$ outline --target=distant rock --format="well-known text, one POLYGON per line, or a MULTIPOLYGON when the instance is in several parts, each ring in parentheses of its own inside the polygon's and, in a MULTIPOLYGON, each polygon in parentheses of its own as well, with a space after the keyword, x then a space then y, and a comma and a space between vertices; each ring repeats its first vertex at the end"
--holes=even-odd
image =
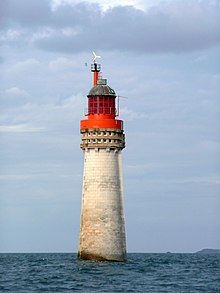
POLYGON ((202 250, 195 252, 198 254, 220 254, 220 249, 202 249, 202 250))

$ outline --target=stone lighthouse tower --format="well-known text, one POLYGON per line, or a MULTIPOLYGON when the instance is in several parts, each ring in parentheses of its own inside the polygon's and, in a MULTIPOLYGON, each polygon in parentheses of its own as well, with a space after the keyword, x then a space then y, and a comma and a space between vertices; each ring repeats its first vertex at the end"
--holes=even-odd
POLYGON ((116 118, 117 116, 115 103, 116 99, 115 91, 107 85, 107 79, 101 79, 99 75, 101 65, 96 63, 96 54, 91 67, 94 77, 94 85, 88 95, 88 110, 86 120, 81 120, 80 129, 82 136, 82 142, 80 146, 84 153, 84 166, 80 233, 78 257, 85 260, 97 260, 124 261, 126 258, 126 250, 125 227, 123 199, 122 164, 121 158, 122 150, 125 146, 125 138, 123 128, 123 121, 116 118))

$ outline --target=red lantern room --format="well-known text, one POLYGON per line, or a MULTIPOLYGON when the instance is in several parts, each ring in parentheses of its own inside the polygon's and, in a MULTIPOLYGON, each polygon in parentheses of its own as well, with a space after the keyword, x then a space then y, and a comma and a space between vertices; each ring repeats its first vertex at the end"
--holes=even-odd
POLYGON ((94 87, 92 88, 87 96, 88 98, 88 113, 85 115, 89 118, 86 120, 81 120, 81 129, 102 128, 112 128, 119 129, 123 130, 123 121, 116 119, 116 96, 115 92, 112 88, 107 85, 107 80, 105 79, 99 78, 99 73, 101 68, 99 63, 98 65, 95 61, 91 66, 91 70, 94 75, 94 87))

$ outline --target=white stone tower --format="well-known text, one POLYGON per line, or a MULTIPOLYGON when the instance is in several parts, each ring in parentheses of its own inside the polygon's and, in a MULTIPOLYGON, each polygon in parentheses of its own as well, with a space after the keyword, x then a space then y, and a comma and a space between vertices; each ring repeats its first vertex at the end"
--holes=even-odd
POLYGON ((90 91, 88 95, 88 111, 86 120, 81 120, 80 131, 82 135, 82 142, 80 146, 84 153, 84 168, 82 198, 79 248, 78 257, 85 260, 123 261, 126 260, 126 250, 125 227, 123 197, 122 166, 121 156, 122 150, 125 146, 125 138, 123 128, 123 121, 117 119, 115 103, 116 96, 115 91, 108 86, 106 79, 99 79, 100 65, 96 63, 96 57, 95 55, 94 62, 91 66, 91 70, 94 74, 94 86, 90 91))

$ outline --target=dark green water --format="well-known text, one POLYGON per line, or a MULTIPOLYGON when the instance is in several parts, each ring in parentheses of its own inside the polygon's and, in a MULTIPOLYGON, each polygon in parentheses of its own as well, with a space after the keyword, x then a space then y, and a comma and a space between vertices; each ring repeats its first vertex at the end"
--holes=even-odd
POLYGON ((128 254, 128 259, 126 263, 108 262, 100 262, 82 261, 78 260, 76 254, 0 254, 0 292, 107 292, 193 292, 204 292, 209 293, 220 292, 220 254, 209 255, 189 254, 128 254))

